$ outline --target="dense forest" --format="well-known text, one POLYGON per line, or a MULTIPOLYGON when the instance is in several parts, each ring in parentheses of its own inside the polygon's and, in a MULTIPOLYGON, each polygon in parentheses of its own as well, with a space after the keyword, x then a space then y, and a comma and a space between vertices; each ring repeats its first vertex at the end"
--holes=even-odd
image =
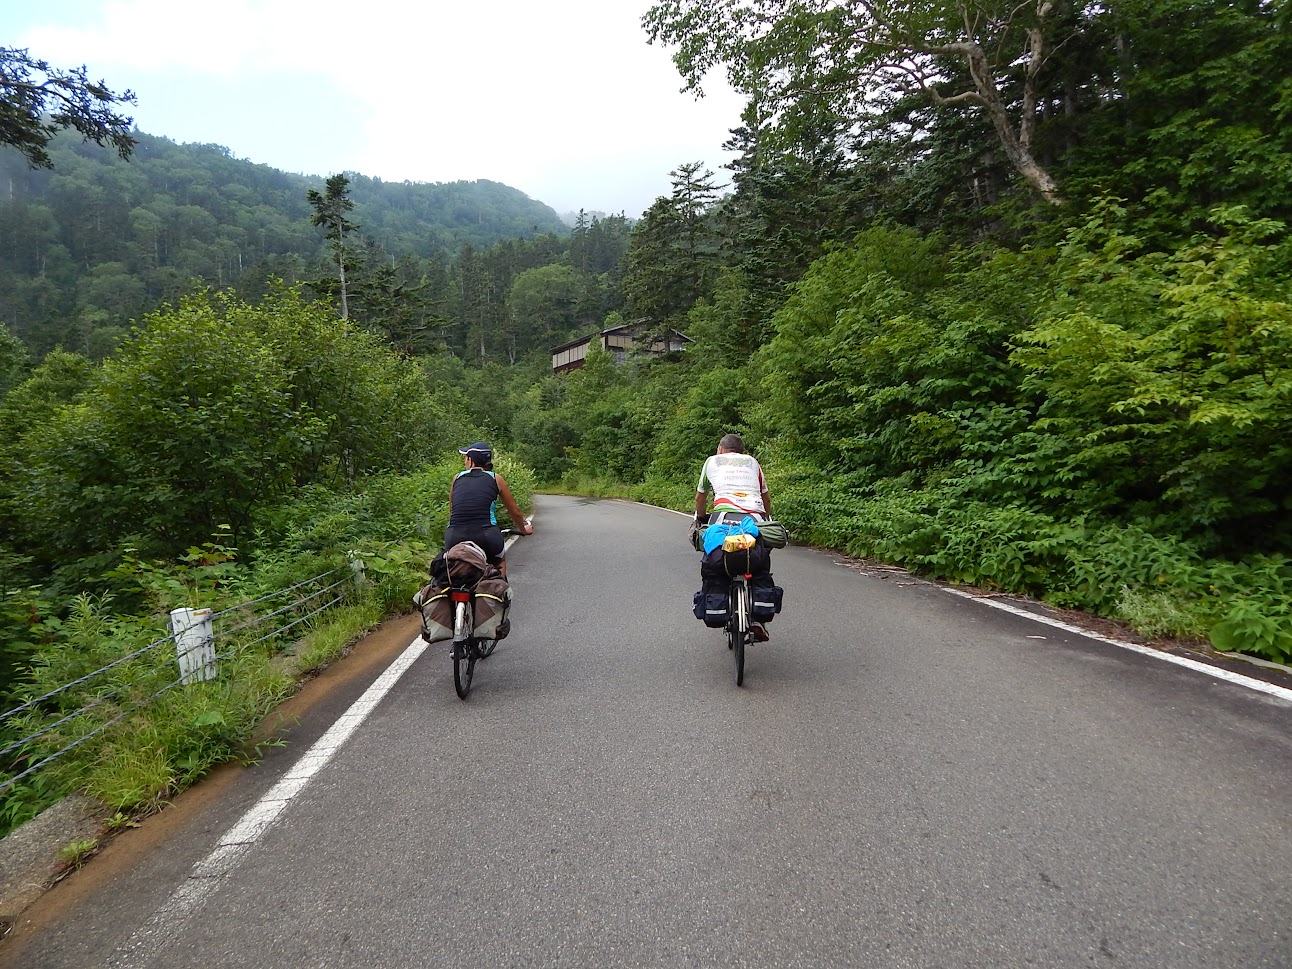
MULTIPOLYGON (((31 168, 17 149, 0 149, 0 319, 39 356, 58 345, 98 359, 108 354, 124 334, 127 322, 202 286, 231 289, 252 299, 265 293, 270 279, 318 280, 320 264, 326 261, 324 236, 311 223, 307 192, 324 187, 322 178, 288 174, 235 157, 216 145, 183 145, 135 131, 131 159, 63 132, 47 148, 52 168, 31 168)), ((405 314, 423 325, 443 317, 448 283, 445 269, 463 249, 485 250, 499 241, 566 236, 569 230, 553 210, 510 187, 487 181, 426 184, 390 183, 353 174, 348 178, 358 252, 381 278, 365 284, 417 297, 405 314)))
POLYGON ((1 649, 20 684, 68 667, 71 618, 82 641, 94 617, 157 614, 180 589, 229 596, 293 575, 284 563, 365 548, 371 557, 413 562, 434 544, 441 510, 392 512, 391 495, 422 495, 410 482, 459 442, 483 436, 542 484, 689 506, 696 468, 724 431, 740 430, 768 469, 776 511, 798 538, 960 582, 1026 594, 1120 619, 1149 635, 1180 636, 1286 663, 1292 652, 1292 174, 1292 2, 1137 0, 1107 4, 960 4, 891 9, 814 0, 665 0, 643 17, 647 38, 670 47, 686 83, 723 69, 749 102, 728 176, 680 159, 671 189, 638 220, 581 218, 571 231, 538 221, 489 237, 466 237, 463 221, 431 222, 422 188, 367 182, 317 183, 148 138, 140 143, 232 173, 186 195, 173 182, 159 211, 156 181, 121 189, 146 163, 69 137, 55 145, 51 174, 2 159, 16 189, 4 199, 0 352, 1 649), (676 327, 693 340, 683 353, 616 360, 598 351, 573 373, 553 375, 547 349, 568 337, 626 321, 655 334, 676 327), (208 226, 206 235, 170 235, 178 224, 208 226))

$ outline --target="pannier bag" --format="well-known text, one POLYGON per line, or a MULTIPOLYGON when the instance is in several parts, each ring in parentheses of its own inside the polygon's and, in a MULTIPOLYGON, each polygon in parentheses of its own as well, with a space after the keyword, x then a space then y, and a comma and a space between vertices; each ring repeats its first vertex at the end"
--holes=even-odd
POLYGON ((453 638, 454 610, 449 594, 449 586, 433 581, 421 589, 413 598, 413 603, 420 611, 422 618, 422 637, 428 644, 453 638))
POLYGON ((784 548, 788 543, 788 529, 778 521, 767 520, 758 523, 759 533, 763 540, 769 548, 784 548))
POLYGON ((760 540, 748 548, 731 552, 726 551, 720 546, 705 554, 701 564, 701 578, 726 578, 736 575, 759 575, 770 571, 770 549, 760 540))
POLYGON ((701 591, 695 593, 693 597, 693 611, 697 619, 703 621, 707 627, 723 628, 729 619, 730 599, 726 581, 713 582, 705 580, 701 591))
POLYGON ((477 543, 467 541, 459 543, 444 551, 443 555, 448 579, 451 583, 460 587, 472 587, 486 572, 490 567, 485 552, 477 543))
POLYGON ((510 630, 509 614, 512 597, 512 593, 507 580, 499 571, 491 567, 477 583, 474 590, 474 635, 482 639, 505 639, 510 630))
POLYGON ((503 639, 510 632, 509 611, 512 594, 507 581, 496 568, 488 564, 483 550, 476 543, 464 542, 454 546, 436 558, 431 567, 432 580, 413 597, 413 603, 422 614, 422 638, 429 643, 452 639, 454 629, 455 609, 449 593, 452 587, 471 589, 474 593, 473 635, 486 639, 503 639))
POLYGON ((751 603, 751 619, 756 622, 770 622, 782 609, 783 590, 781 587, 774 585, 771 572, 753 576, 749 580, 751 603))

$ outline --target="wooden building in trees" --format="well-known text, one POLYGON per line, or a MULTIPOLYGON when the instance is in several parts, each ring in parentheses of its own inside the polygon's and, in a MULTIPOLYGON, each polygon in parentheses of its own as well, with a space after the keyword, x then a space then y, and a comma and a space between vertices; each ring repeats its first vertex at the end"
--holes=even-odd
POLYGON ((645 328, 645 324, 637 323, 614 326, 552 348, 552 369, 554 373, 563 373, 583 368, 589 348, 597 341, 603 349, 612 354, 616 363, 622 363, 632 351, 656 354, 680 351, 692 340, 676 329, 669 329, 667 341, 659 338, 647 347, 638 343, 639 338, 645 328))

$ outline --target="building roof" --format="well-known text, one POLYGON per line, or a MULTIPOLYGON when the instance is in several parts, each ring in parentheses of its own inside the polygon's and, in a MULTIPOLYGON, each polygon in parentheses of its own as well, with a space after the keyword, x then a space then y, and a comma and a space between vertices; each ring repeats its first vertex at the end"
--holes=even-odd
MULTIPOLYGON (((626 323, 602 329, 551 348, 549 352, 554 354, 569 349, 590 341, 595 337, 604 336, 629 330, 640 329, 646 321, 641 321, 637 323, 626 323)), ((688 343, 694 341, 676 328, 670 328, 670 332, 688 343)))

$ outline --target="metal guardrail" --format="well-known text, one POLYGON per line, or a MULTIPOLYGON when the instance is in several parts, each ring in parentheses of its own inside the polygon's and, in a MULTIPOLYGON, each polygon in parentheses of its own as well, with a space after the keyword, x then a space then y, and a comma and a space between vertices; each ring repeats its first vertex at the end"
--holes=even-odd
MULTIPOLYGON (((83 705, 0 749, 0 762, 15 755, 22 770, 0 783, 0 794, 96 736, 173 689, 217 677, 219 662, 280 636, 346 599, 346 588, 364 571, 360 560, 345 565, 267 595, 214 612, 206 609, 177 609, 171 612, 171 633, 74 680, 0 714, 0 726, 26 713, 45 708, 55 699, 80 687, 92 692, 93 684, 109 673, 173 643, 179 675, 33 764, 25 764, 20 753, 35 741, 118 698, 135 681, 94 695, 83 705), (255 607, 281 602, 285 595, 291 600, 261 615, 255 607), (320 582, 334 578, 339 573, 348 573, 320 586, 320 582), (266 631, 267 623, 280 623, 266 631)), ((140 680, 158 674, 158 665, 142 673, 140 680)))

